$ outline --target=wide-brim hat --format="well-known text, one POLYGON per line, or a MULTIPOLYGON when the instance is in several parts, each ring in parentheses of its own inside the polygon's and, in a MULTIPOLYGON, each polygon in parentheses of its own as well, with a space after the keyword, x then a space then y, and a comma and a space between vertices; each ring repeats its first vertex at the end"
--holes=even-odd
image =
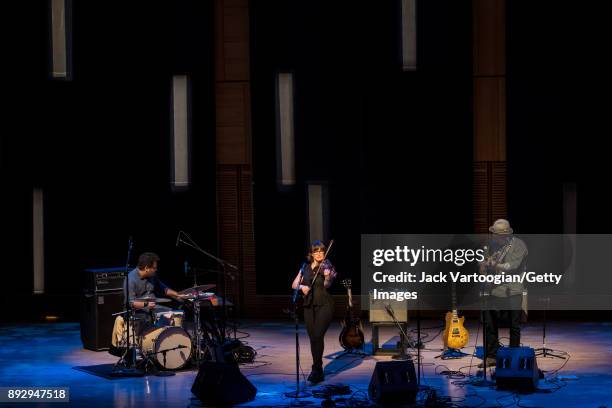
POLYGON ((509 235, 513 233, 513 229, 510 226, 510 222, 504 219, 499 219, 495 221, 491 227, 489 227, 489 231, 494 234, 505 235, 509 235))

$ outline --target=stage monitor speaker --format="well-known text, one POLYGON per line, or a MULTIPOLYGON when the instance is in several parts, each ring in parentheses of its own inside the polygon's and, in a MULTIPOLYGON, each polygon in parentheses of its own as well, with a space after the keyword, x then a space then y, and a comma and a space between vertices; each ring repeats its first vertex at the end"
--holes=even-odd
POLYGON ((376 365, 369 384, 368 391, 371 400, 381 405, 390 404, 396 405, 414 403, 418 392, 418 387, 414 363, 411 361, 378 361, 376 365))
POLYGON ((230 406, 254 400, 257 390, 240 371, 238 365, 234 363, 203 362, 200 367, 197 375, 191 389, 192 393, 202 402, 204 406, 230 406))
POLYGON ((501 389, 513 389, 532 390, 537 387, 539 380, 539 372, 534 349, 529 347, 503 347, 498 350, 496 357, 496 368, 495 375, 497 387, 501 389))
POLYGON ((111 344, 111 338, 115 318, 112 314, 124 310, 124 298, 123 291, 110 291, 94 293, 88 292, 83 295, 81 313, 81 338, 84 348, 96 351, 108 350, 111 344))

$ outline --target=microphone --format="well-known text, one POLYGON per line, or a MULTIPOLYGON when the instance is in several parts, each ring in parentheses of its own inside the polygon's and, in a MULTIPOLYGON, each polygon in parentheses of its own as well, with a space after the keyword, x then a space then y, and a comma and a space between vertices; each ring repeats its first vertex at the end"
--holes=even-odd
POLYGON ((180 242, 180 238, 182 231, 178 231, 180 232, 178 233, 176 241, 175 246, 178 247, 180 242))

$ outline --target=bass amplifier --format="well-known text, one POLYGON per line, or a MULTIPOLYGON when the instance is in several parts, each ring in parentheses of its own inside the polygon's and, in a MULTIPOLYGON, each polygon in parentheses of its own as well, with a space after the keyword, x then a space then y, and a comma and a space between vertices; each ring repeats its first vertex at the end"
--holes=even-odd
POLYGON ((85 269, 83 276, 83 284, 84 292, 89 293, 123 290, 125 285, 124 276, 126 269, 125 267, 117 267, 115 268, 85 269))
POLYGON ((97 351, 106 350, 110 347, 113 327, 115 318, 112 314, 124 310, 125 267, 89 269, 83 270, 83 293, 81 301, 81 338, 84 348, 97 351))
POLYGON ((105 291, 107 292, 89 293, 84 293, 81 302, 81 318, 80 327, 82 344, 84 348, 95 351, 108 350, 111 344, 112 333, 115 319, 114 313, 121 312, 124 308, 124 291, 105 291))
POLYGON ((403 302, 392 300, 374 300, 370 294, 369 321, 372 322, 381 322, 379 323, 388 322, 393 323, 394 321, 387 309, 387 307, 392 311, 397 321, 403 323, 408 322, 408 315, 407 302, 403 302))

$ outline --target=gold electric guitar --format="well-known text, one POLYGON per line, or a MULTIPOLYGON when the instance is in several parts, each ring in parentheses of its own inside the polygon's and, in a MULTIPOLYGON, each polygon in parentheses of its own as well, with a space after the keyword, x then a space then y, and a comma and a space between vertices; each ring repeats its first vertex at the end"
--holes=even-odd
POLYGON ((460 349, 466 346, 469 340, 469 334, 464 325, 465 316, 459 317, 458 315, 456 303, 455 282, 452 285, 452 311, 447 312, 445 318, 446 325, 443 334, 444 349, 452 348, 450 349, 460 349))

